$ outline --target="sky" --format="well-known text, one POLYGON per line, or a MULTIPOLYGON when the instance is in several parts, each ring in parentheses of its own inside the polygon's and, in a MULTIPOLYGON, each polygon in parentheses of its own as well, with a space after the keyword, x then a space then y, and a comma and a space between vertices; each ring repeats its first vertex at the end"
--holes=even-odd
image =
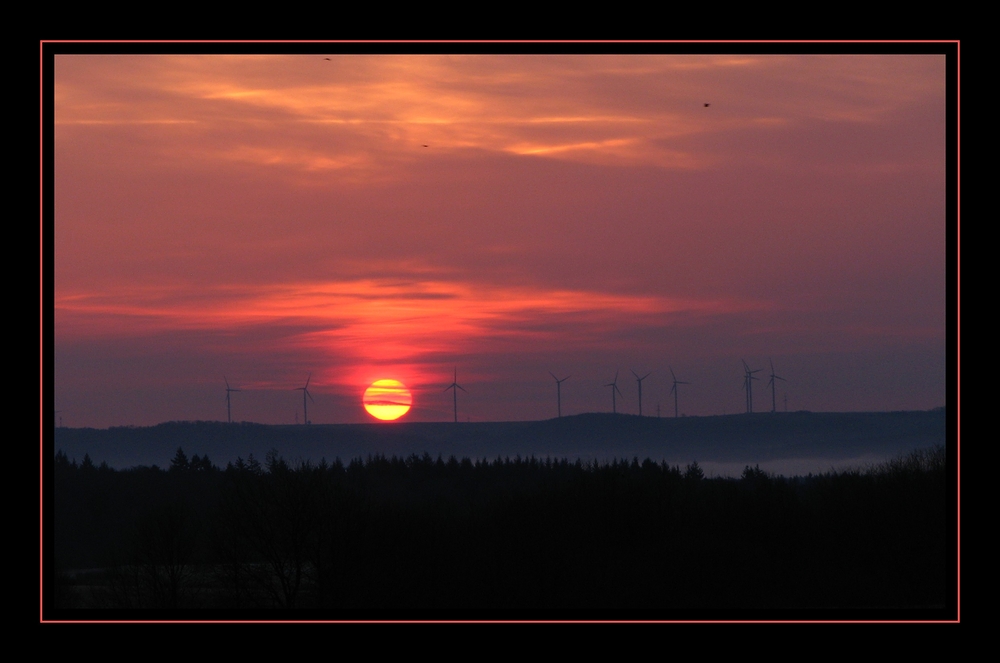
POLYGON ((375 423, 362 406, 362 393, 376 379, 399 379, 413 392, 413 407, 402 421, 451 421, 454 379, 461 421, 535 420, 556 417, 558 376, 563 415, 612 410, 611 382, 618 376, 617 411, 639 414, 637 375, 642 378, 642 414, 674 416, 673 374, 678 381, 678 413, 691 417, 745 412, 744 360, 755 373, 753 410, 770 411, 773 363, 776 409, 824 411, 917 410, 943 406, 946 399, 946 132, 945 57, 936 55, 471 55, 59 55, 55 55, 54 206, 54 406, 65 426, 101 428, 179 420, 226 420, 226 380, 232 387, 232 419, 270 424, 302 422, 302 388, 309 379, 308 418, 314 423, 375 423))

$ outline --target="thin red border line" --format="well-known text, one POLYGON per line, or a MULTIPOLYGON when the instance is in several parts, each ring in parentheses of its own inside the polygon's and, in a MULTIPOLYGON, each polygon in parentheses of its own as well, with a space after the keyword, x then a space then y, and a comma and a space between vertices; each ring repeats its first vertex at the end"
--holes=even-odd
MULTIPOLYGON (((688 620, 674 621, 642 620, 628 623, 953 623, 948 620, 911 621, 888 620, 870 620, 794 621, 776 620, 746 621, 736 620, 706 621, 688 620)), ((957 300, 956 338, 958 361, 956 367, 957 377, 956 396, 960 403, 960 188, 956 193, 957 215, 957 288, 959 296, 957 300)), ((957 415, 957 516, 958 520, 957 599, 957 611, 956 621, 960 621, 961 536, 960 511, 960 410, 957 415)), ((494 621, 459 621, 441 621, 437 623, 621 623, 600 621, 494 621)), ((956 167, 957 181, 960 185, 960 78, 956 81, 957 101, 957 143, 956 148, 958 160, 956 167)), ((82 43, 75 41, 41 41, 40 46, 40 137, 43 128, 42 73, 43 58, 42 45, 46 43, 82 43)), ((435 41, 431 43, 585 43, 580 41, 558 42, 531 40, 525 41, 492 40, 485 42, 435 41)), ((40 282, 43 274, 43 192, 40 186, 40 282)), ((960 72, 960 40, 920 40, 915 42, 905 41, 892 43, 956 43, 956 63, 960 72)), ((363 621, 343 620, 339 622, 320 622, 325 623, 425 623, 437 620, 395 621, 363 621)), ((44 313, 43 296, 40 290, 40 367, 42 363, 42 349, 44 313)), ((39 472, 40 504, 45 494, 42 489, 44 444, 41 439, 39 472)), ((817 43, 797 41, 769 42, 765 40, 728 40, 714 43, 817 43)), ((429 43, 410 40, 377 41, 369 40, 359 40, 336 43, 429 43)), ((42 389, 40 370, 40 432, 44 427, 44 395, 42 389)), ((40 543, 40 570, 42 565, 43 535, 43 511, 40 511, 39 531, 40 543)), ((690 40, 674 41, 660 41, 644 40, 630 43, 707 43, 690 40)), ((41 614, 44 585, 43 577, 40 573, 40 620, 44 621, 41 614)), ((819 43, 859 43, 851 40, 826 40, 819 43)), ((42 166, 43 145, 40 138, 40 181, 43 175, 42 166)), ((129 42, 108 40, 97 43, 150 43, 146 42, 129 42)), ((332 43, 323 41, 312 40, 295 43, 332 43)), ((152 43, 178 43, 180 42, 163 40, 152 43)), ((627 43, 608 40, 598 43, 627 43)), ((125 622, 123 623, 165 623, 164 622, 125 622)), ((220 621, 211 623, 244 623, 238 622, 220 621)), ((311 620, 292 623, 317 623, 311 620)), ((225 42, 223 43, 260 43, 262 42, 225 42)), ((872 43, 876 40, 864 40, 860 43, 872 43)), ((210 43, 204 41, 184 43, 210 43)), ((203 620, 194 620, 190 623, 198 623, 203 620)), ((257 623, 282 623, 278 622, 252 622, 257 623)), ((277 41, 267 43, 283 43, 277 41)))
POLYGON ((178 39, 122 39, 118 40, 96 39, 42 39, 39 43, 557 43, 756 43, 883 43, 887 44, 906 43, 960 43, 958 39, 868 39, 864 40, 838 39, 710 39, 703 40, 693 39, 611 39, 597 40, 575 39, 339 39, 275 39, 271 40, 223 39, 192 40, 178 39))
MULTIPOLYGON (((742 621, 735 620, 707 621, 688 620, 674 621, 642 620, 628 623, 953 623, 949 620, 912 621, 878 620, 786 621, 782 620, 742 621)), ((875 40, 824 40, 819 42, 791 40, 778 42, 763 40, 728 40, 707 42, 695 40, 667 41, 655 40, 626 41, 604 40, 597 43, 889 43, 875 40)), ((960 188, 956 193, 957 215, 957 288, 959 296, 956 302, 957 311, 956 334, 958 361, 956 367, 957 377, 956 396, 960 403, 960 188)), ((957 593, 957 612, 956 621, 960 621, 961 536, 960 513, 960 410, 957 415, 957 507, 958 528, 957 593)), ((556 42, 540 40, 492 40, 477 42, 435 40, 430 42, 415 40, 349 40, 335 43, 593 43, 576 40, 556 42)), ((42 47, 45 43, 83 43, 71 40, 40 41, 40 181, 42 177, 42 157, 43 149, 41 137, 43 126, 42 77, 43 54, 42 47)), ((541 621, 475 621, 457 620, 438 623, 621 623, 600 621, 541 621)), ((957 82, 957 149, 958 162, 956 169, 957 180, 960 185, 960 76, 957 82)), ((40 282, 43 274, 43 192, 40 186, 40 282)), ((891 42, 890 43, 954 43, 957 48, 956 63, 960 72, 960 40, 925 40, 891 42)), ((40 367, 42 362, 44 307, 40 290, 40 367)), ((42 468, 44 443, 41 439, 39 472, 40 502, 43 503, 42 468)), ((103 40, 95 43, 181 43, 177 41, 165 40, 134 42, 115 40, 103 40)), ((412 621, 361 621, 346 620, 338 622, 321 622, 326 623, 416 623, 412 621)), ((42 390, 40 370, 40 432, 44 427, 44 395, 42 390)), ((43 511, 40 511, 39 531, 40 543, 40 570, 42 566, 43 534, 43 511)), ((199 40, 194 42, 187 41, 182 43, 291 43, 276 40, 265 42, 238 41, 234 42, 211 42, 199 40)), ((44 582, 40 573, 40 618, 43 622, 41 613, 44 582)), ((334 43, 328 41, 308 40, 294 43, 334 43)), ((238 622, 220 621, 211 623, 244 623, 238 622)), ((127 623, 165 623, 161 622, 122 622, 127 623)), ((317 623, 310 620, 298 623, 317 623)), ((434 620, 416 620, 421 623, 434 620)), ((257 623, 281 623, 277 622, 252 622, 257 623)), ((192 620, 197 623, 203 620, 192 620)))
POLYGON ((183 620, 50 620, 45 623, 76 624, 175 624, 200 623, 223 624, 420 624, 436 623, 449 624, 665 624, 669 623, 684 624, 849 624, 955 624, 954 620, 753 620, 570 620, 566 619, 550 620, 415 620, 265 620, 203 620, 185 619, 183 620))
POLYGON ((44 584, 44 562, 43 558, 44 544, 44 451, 45 447, 44 440, 44 340, 44 195, 44 116, 44 41, 40 44, 39 91, 40 95, 39 136, 39 174, 40 252, 39 260, 40 272, 40 304, 39 308, 40 318, 40 384, 40 406, 39 410, 40 424, 39 469, 39 502, 40 506, 39 517, 39 617, 43 622, 44 584))
MULTIPOLYGON (((44 45, 48 43, 348 43, 547 43, 552 44, 575 43, 770 43, 777 44, 800 43, 943 43, 956 45, 956 158, 956 327, 956 400, 959 406, 956 410, 957 573, 956 620, 675 620, 567 620, 511 620, 290 620, 291 623, 959 623, 961 616, 961 504, 960 385, 960 138, 960 40, 594 40, 469 40, 465 41, 445 40, 246 40, 222 41, 200 40, 40 40, 40 184, 43 179, 43 135, 44 45)), ((40 622, 51 623, 290 623, 285 621, 173 620, 131 621, 73 620, 44 620, 42 609, 44 590, 43 558, 44 530, 44 508, 39 512, 39 593, 40 622)), ((44 507, 43 473, 44 449, 44 404, 43 379, 44 301, 43 288, 40 288, 40 411, 39 483, 40 504, 44 507)), ((43 259, 44 255, 44 190, 40 185, 40 285, 44 271, 43 259)))
POLYGON ((960 408, 960 307, 960 178, 961 161, 960 156, 960 105, 961 101, 960 88, 960 42, 956 42, 956 356, 956 482, 957 500, 956 507, 957 529, 957 550, 956 621, 960 622, 961 608, 961 496, 960 490, 961 480, 960 408))
POLYGON ((443 44, 513 44, 518 43, 539 44, 677 44, 753 43, 758 44, 840 44, 844 43, 877 44, 959 44, 961 40, 755 40, 748 40, 41 40, 40 44, 150 44, 173 43, 210 44, 416 44, 424 43, 443 44))

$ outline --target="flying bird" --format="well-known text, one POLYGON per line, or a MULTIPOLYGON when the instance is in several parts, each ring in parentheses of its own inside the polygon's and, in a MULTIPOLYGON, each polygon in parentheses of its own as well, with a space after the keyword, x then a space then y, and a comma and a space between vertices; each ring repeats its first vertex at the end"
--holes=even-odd
POLYGON ((704 107, 706 107, 706 108, 710 106, 710 103, 704 103, 704 107))

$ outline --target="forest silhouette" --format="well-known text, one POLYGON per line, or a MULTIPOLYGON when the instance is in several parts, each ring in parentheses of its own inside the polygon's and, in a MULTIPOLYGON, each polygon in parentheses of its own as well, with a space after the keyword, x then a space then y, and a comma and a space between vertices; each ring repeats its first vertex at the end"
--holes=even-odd
POLYGON ((347 462, 290 463, 273 451, 261 461, 251 456, 218 468, 205 456, 178 449, 168 468, 141 466, 122 471, 95 465, 87 455, 80 464, 58 451, 53 466, 53 514, 47 606, 58 617, 102 608, 106 614, 171 616, 188 609, 214 615, 252 609, 337 618, 467 614, 569 617, 616 609, 645 616, 710 615, 719 610, 831 610, 881 608, 941 611, 950 604, 955 542, 948 507, 949 482, 943 447, 915 452, 871 468, 784 479, 747 465, 741 478, 707 478, 696 463, 683 467, 634 458, 602 463, 521 457, 488 459, 372 456, 347 462))

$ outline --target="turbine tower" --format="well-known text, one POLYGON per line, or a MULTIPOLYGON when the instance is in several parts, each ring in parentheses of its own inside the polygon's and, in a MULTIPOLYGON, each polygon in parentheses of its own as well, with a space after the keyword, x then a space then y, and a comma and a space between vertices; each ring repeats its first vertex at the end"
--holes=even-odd
POLYGON ((308 391, 308 385, 310 381, 311 377, 311 373, 307 376, 307 380, 304 387, 292 389, 295 390, 299 390, 303 391, 304 424, 309 424, 312 422, 308 419, 307 410, 307 395, 309 400, 314 400, 310 393, 308 391))
POLYGON ((620 369, 616 373, 615 380, 611 383, 604 385, 604 386, 612 388, 613 404, 613 413, 616 413, 616 393, 622 395, 617 385, 617 381, 620 369))
MULTIPOLYGON (((770 361, 771 369, 770 379, 768 384, 772 389, 772 413, 776 412, 776 380, 786 381, 785 379, 779 376, 775 375, 774 370, 773 364, 773 360, 768 360, 770 361)), ((787 409, 787 401, 786 403, 786 411, 787 409)))
POLYGON ((457 383, 457 367, 455 367, 454 374, 453 383, 444 389, 444 391, 451 389, 453 390, 454 412, 454 422, 457 423, 458 422, 457 415, 457 390, 461 389, 467 393, 467 391, 457 383))
POLYGON ((642 416, 642 380, 646 379, 650 374, 649 372, 644 376, 640 378, 635 372, 636 371, 632 370, 633 374, 636 378, 638 383, 639 412, 639 416, 642 416))
POLYGON ((224 380, 226 384, 226 393, 227 411, 227 415, 228 423, 232 424, 231 413, 231 401, 230 394, 233 392, 238 392, 242 390, 238 389, 234 389, 229 386, 227 378, 224 375, 224 380))
POLYGON ((557 386, 557 409, 558 417, 562 418, 561 417, 561 383, 566 380, 572 376, 568 376, 560 380, 554 374, 550 372, 550 374, 556 382, 557 386))
POLYGON ((678 381, 671 367, 669 366, 673 381, 671 392, 674 396, 675 404, 675 418, 678 418, 679 414, 678 399, 678 392, 677 385, 682 384, 691 384, 688 382, 678 381))
POLYGON ((745 371, 744 382, 744 388, 746 392, 746 413, 752 413, 752 380, 760 380, 752 374, 763 370, 761 369, 750 370, 745 360, 741 360, 743 363, 745 371))

